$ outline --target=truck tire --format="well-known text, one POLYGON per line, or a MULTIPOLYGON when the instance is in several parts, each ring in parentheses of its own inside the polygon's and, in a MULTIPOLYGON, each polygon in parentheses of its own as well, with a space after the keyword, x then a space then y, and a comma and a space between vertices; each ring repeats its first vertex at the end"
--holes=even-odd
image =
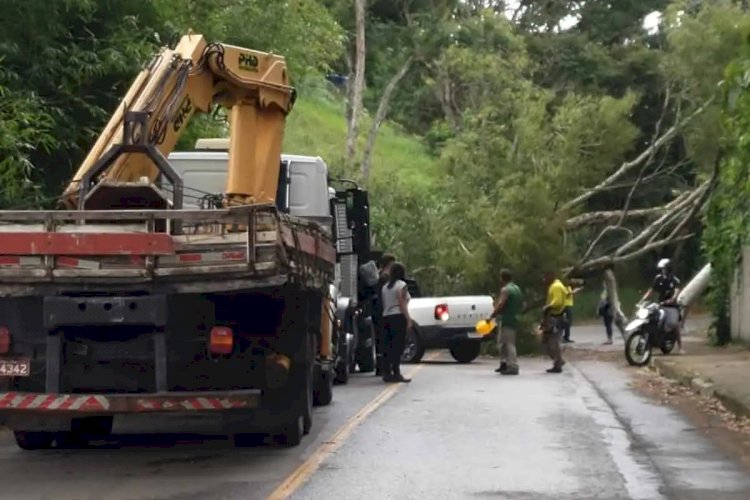
POLYGON ((280 446, 291 447, 297 446, 300 444, 305 433, 304 428, 304 420, 303 416, 299 416, 298 418, 294 419, 279 430, 279 432, 273 435, 273 441, 280 446))
POLYGON ((308 434, 312 426, 312 419, 313 397, 315 385, 314 382, 314 374, 315 368, 311 359, 309 362, 302 366, 303 372, 301 376, 304 379, 299 382, 304 388, 302 400, 299 403, 299 409, 300 409, 303 421, 303 434, 308 434))
POLYGON ((341 348, 341 352, 338 354, 337 361, 335 368, 335 382, 339 384, 347 384, 348 382, 350 370, 349 362, 350 356, 350 346, 348 342, 344 342, 341 348))
POLYGON ((366 373, 373 372, 375 369, 376 360, 375 347, 374 345, 358 349, 356 359, 357 364, 361 373, 366 373))
POLYGON ((476 341, 462 341, 456 343, 450 348, 450 352, 453 358, 459 363, 464 364, 469 363, 476 359, 480 355, 481 344, 476 341))
POLYGON ((327 406, 331 404, 333 397, 333 388, 334 374, 330 371, 320 373, 316 381, 316 386, 313 395, 313 402, 314 406, 327 406))
POLYGON ((14 431, 14 437, 19 448, 26 450, 35 450, 48 449, 51 447, 55 437, 54 433, 48 432, 24 431, 14 431))
POLYGON ((407 337, 404 350, 401 356, 402 363, 419 363, 424 355, 425 349, 421 340, 418 326, 415 324, 412 330, 407 335, 407 337))

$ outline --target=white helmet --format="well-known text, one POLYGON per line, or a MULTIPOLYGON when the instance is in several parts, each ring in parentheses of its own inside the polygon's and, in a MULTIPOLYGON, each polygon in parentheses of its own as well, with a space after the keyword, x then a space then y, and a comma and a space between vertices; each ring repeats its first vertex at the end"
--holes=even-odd
POLYGON ((661 258, 657 264, 657 269, 661 270, 666 269, 670 269, 671 267, 671 263, 670 259, 666 258, 661 258))

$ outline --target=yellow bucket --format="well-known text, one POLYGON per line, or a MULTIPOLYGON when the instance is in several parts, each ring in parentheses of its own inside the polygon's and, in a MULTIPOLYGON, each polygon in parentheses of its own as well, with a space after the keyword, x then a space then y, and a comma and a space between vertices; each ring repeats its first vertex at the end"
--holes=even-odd
POLYGON ((485 336, 492 332, 496 325, 494 321, 481 320, 475 324, 475 328, 476 332, 483 336, 485 336))

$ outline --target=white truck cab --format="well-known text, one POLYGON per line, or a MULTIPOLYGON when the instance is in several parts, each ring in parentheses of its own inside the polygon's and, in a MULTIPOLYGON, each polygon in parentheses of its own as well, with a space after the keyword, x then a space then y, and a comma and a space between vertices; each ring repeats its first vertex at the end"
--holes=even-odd
MULTIPOLYGON (((324 160, 320 157, 283 154, 281 158, 282 170, 276 202, 281 210, 291 215, 313 219, 326 229, 330 229, 332 221, 329 201, 328 168, 324 160)), ((185 196, 183 203, 184 208, 199 208, 202 200, 209 196, 224 193, 226 187, 228 160, 228 139, 199 139, 196 143, 196 151, 172 152, 167 159, 183 180, 185 196)))

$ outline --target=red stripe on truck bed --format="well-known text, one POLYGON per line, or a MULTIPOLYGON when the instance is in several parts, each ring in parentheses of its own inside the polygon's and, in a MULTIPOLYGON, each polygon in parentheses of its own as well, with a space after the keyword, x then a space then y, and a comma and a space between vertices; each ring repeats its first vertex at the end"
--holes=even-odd
POLYGON ((0 255, 73 255, 77 256, 90 255, 170 255, 175 253, 175 245, 170 235, 158 233, 65 233, 40 232, 36 233, 26 232, 14 233, 2 233, 0 240, 0 255))

